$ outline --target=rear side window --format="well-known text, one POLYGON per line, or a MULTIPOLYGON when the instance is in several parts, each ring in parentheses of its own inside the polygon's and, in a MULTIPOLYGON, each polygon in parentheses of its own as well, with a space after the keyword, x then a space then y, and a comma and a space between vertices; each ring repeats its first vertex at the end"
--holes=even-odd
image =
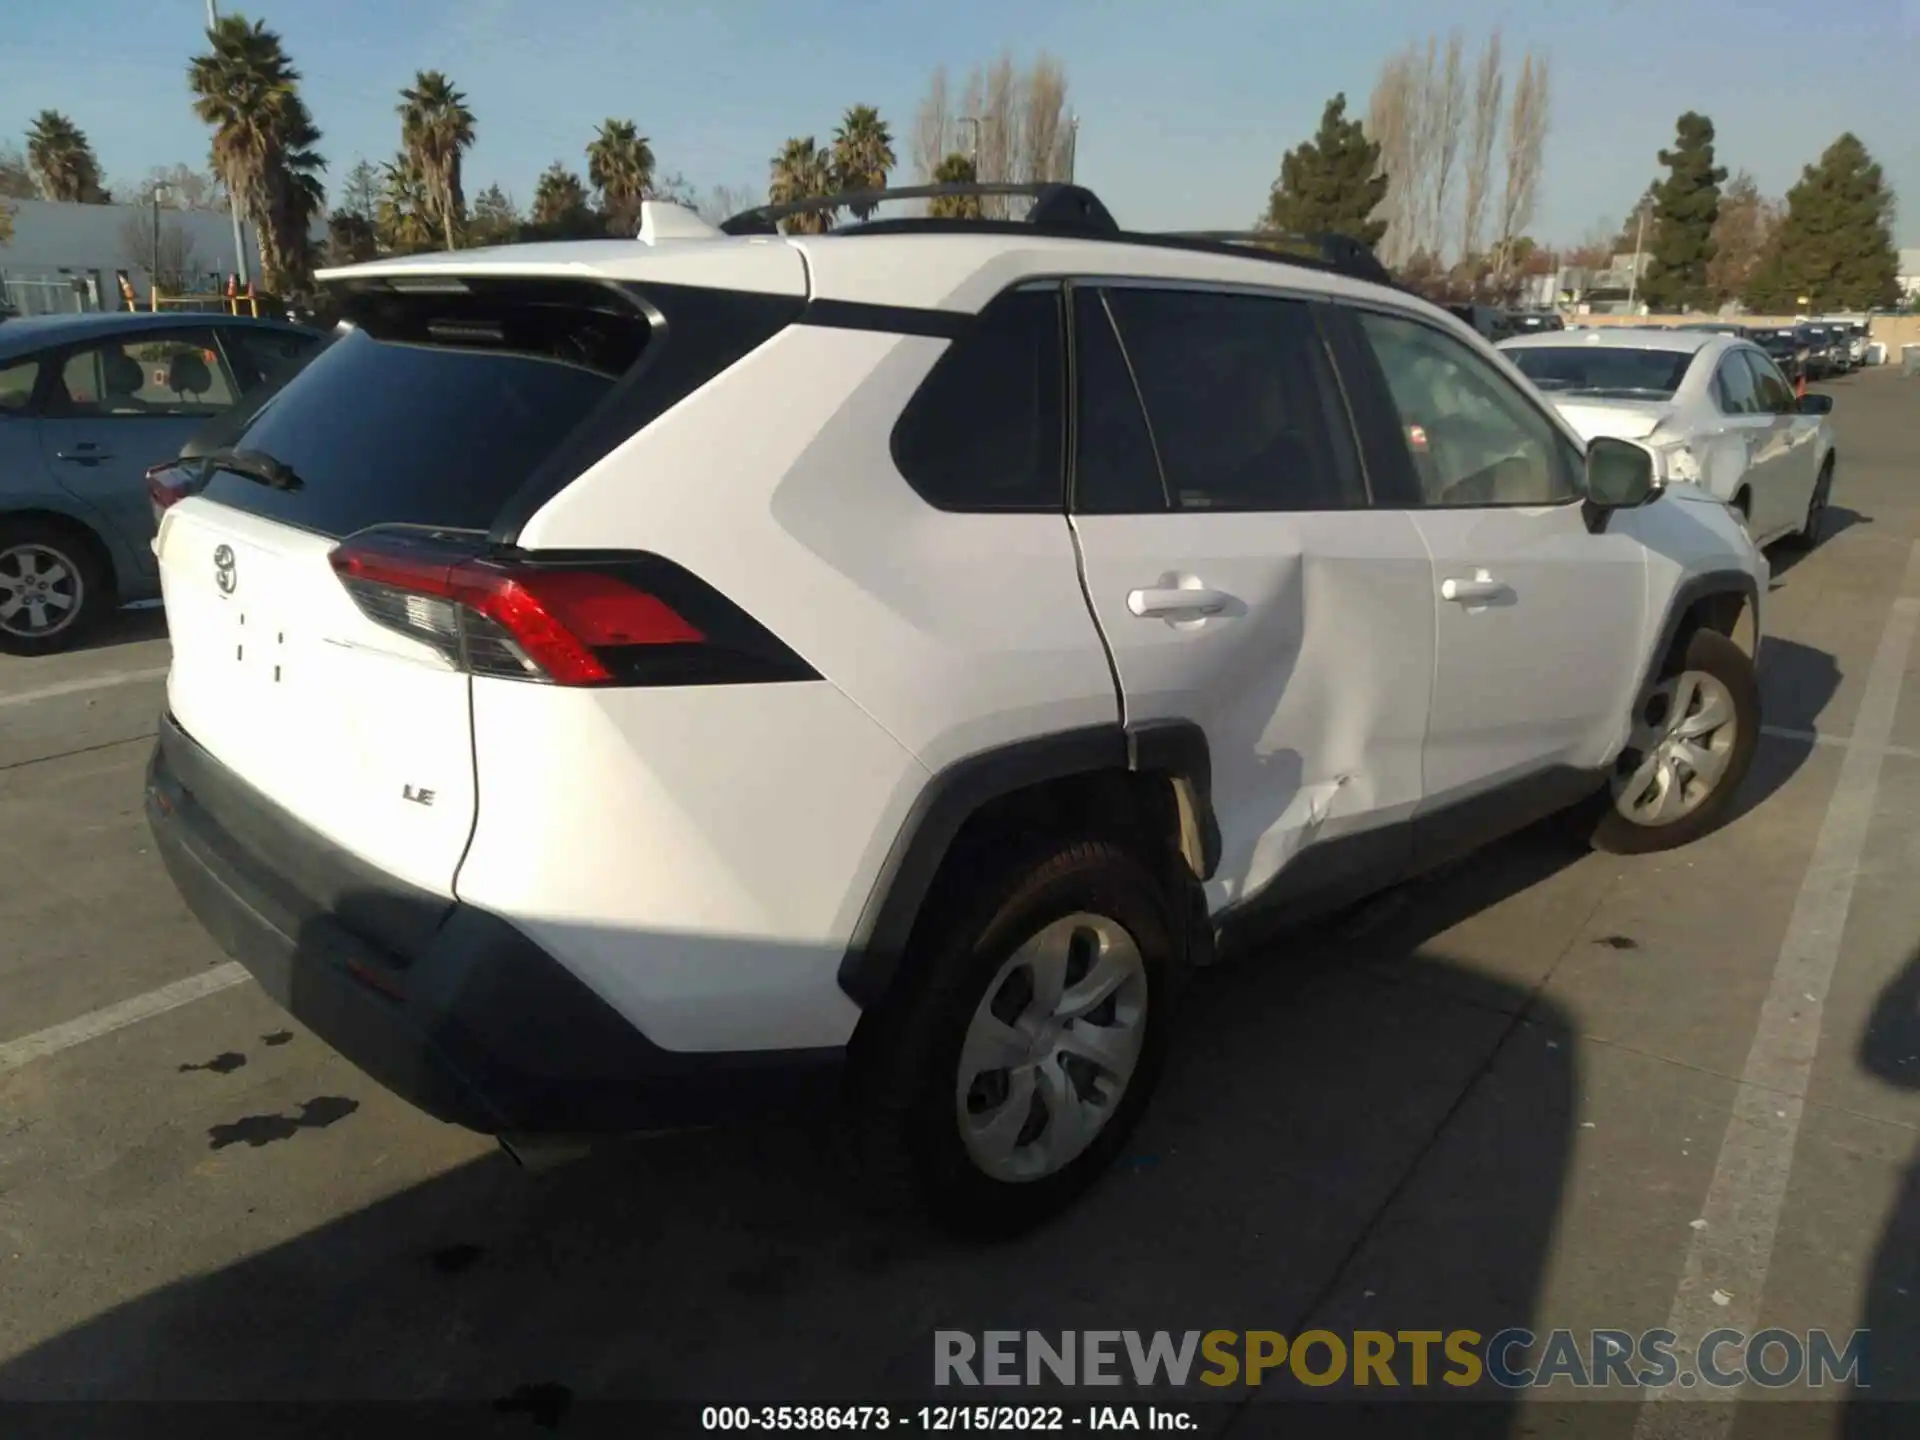
POLYGON ((1062 300, 1056 289, 1016 290, 993 302, 936 363, 903 412, 892 436, 892 453, 896 466, 922 499, 943 510, 968 512, 1058 512, 1064 508, 1062 300))
POLYGON ((1077 381, 1077 420, 1074 453, 1073 510, 1081 514, 1163 513, 1170 505, 1133 376, 1121 347, 1104 297, 1097 291, 1075 289, 1073 306, 1077 381))
POLYGON ((225 444, 270 456, 292 471, 299 484, 284 489, 216 469, 204 491, 210 499, 323 534, 345 535, 378 523, 481 530, 490 528, 508 500, 617 385, 648 344, 650 326, 641 312, 604 287, 555 284, 493 288, 476 283, 465 293, 354 297, 347 331, 317 354, 225 444))
POLYGON ((0 412, 25 412, 32 402, 40 370, 40 363, 36 358, 18 361, 0 362, 0 412))
POLYGON ((1141 396, 1169 496, 1178 510, 1293 511, 1359 508, 1367 504, 1363 477, 1329 360, 1308 305, 1301 301, 1233 293, 1115 287, 1105 296, 1141 396))

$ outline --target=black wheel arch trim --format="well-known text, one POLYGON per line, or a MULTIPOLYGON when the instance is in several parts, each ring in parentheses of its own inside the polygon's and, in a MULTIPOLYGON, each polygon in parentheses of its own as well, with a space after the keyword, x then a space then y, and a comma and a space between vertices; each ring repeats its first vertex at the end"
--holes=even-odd
POLYGON ((1758 660, 1759 585, 1753 576, 1743 571, 1726 570, 1705 572, 1687 577, 1676 586, 1668 601, 1656 642, 1647 660, 1639 688, 1635 693, 1635 703, 1657 681, 1674 650, 1687 615, 1701 601, 1724 595, 1737 595, 1752 612, 1756 624, 1754 661, 1758 660))
POLYGON ((865 1009, 883 999, 898 975, 914 927, 952 845, 968 821, 986 805, 1028 787, 1073 776, 1108 771, 1155 771, 1188 782, 1210 870, 1218 858, 1219 840, 1210 797, 1211 762, 1204 731, 1192 722, 1170 721, 1127 728, 1117 723, 1087 726, 1026 739, 966 756, 935 774, 922 790, 886 855, 837 971, 841 990, 865 1009))

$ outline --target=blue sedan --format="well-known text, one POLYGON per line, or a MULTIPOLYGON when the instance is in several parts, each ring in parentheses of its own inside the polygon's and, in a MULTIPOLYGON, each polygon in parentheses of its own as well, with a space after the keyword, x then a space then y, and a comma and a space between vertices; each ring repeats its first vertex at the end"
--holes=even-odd
POLYGON ((92 622, 118 605, 159 597, 158 575, 151 549, 155 517, 144 480, 147 468, 176 456, 194 434, 240 404, 281 383, 323 343, 320 332, 279 322, 219 314, 119 312, 13 319, 0 324, 0 652, 39 655, 71 646, 92 622))

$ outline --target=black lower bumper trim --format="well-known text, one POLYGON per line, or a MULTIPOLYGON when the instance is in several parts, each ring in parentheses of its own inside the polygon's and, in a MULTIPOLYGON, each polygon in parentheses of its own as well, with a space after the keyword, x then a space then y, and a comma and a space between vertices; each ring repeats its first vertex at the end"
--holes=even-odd
POLYGON ((786 1112, 830 1102, 839 1089, 842 1049, 721 1053, 664 1051, 513 924, 479 908, 435 898, 373 871, 253 790, 163 715, 147 781, 147 813, 158 851, 185 902, 223 950, 240 962, 285 1009, 370 1076, 431 1115, 487 1133, 590 1135, 711 1123, 786 1112))

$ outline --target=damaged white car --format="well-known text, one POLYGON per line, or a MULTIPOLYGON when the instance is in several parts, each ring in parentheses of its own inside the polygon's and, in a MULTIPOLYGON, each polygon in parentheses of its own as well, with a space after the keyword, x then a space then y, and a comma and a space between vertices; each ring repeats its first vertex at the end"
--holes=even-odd
POLYGON ((1677 329, 1623 328, 1583 332, 1579 337, 1544 335, 1509 340, 1498 348, 1586 439, 1604 436, 1636 441, 1655 451, 1662 481, 1700 485, 1737 510, 1759 546, 1786 539, 1810 547, 1818 541, 1832 488, 1836 455, 1830 420, 1831 396, 1798 394, 1763 349, 1739 335, 1677 329))

